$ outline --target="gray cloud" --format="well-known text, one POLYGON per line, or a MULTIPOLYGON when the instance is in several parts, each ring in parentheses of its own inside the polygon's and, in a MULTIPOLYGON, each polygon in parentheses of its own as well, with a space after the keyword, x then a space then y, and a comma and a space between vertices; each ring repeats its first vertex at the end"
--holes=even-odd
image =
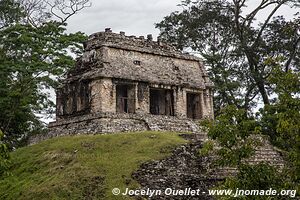
MULTIPOLYGON (((180 10, 181 8, 177 6, 182 0, 117 0, 91 0, 92 4, 91 8, 87 8, 71 18, 68 22, 68 31, 71 32, 82 31, 89 35, 96 32, 103 31, 106 27, 110 27, 114 32, 125 31, 127 35, 137 35, 135 36, 152 34, 156 37, 159 32, 154 26, 154 23, 160 22, 163 18, 165 16, 176 10, 180 10)), ((244 14, 247 14, 251 10, 256 7, 261 0, 252 0, 247 2, 248 6, 245 10, 244 14)), ((292 18, 291 9, 287 7, 282 7, 276 14, 284 15, 288 18, 292 18)), ((263 20, 269 12, 263 11, 258 14, 258 21, 263 20)))
POLYGON ((173 11, 181 9, 177 6, 182 0, 151 0, 153 1, 145 0, 125 0, 127 1, 113 0, 108 1, 102 0, 92 0, 92 7, 87 8, 71 18, 68 23, 68 31, 72 32, 81 31, 90 34, 97 32, 102 31, 107 27, 111 27, 114 32, 125 31, 127 35, 146 35, 151 33, 155 36, 157 36, 159 32, 158 30, 154 28, 154 23, 160 22, 163 18, 165 16, 169 14, 173 11))

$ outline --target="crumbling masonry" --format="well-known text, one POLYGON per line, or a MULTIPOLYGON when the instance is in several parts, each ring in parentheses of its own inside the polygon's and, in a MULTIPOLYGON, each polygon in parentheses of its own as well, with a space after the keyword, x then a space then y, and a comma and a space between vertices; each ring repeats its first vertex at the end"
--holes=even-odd
POLYGON ((213 118, 212 83, 209 78, 200 59, 192 55, 181 53, 171 46, 161 41, 153 41, 152 36, 148 35, 146 39, 144 37, 126 36, 124 32, 114 33, 109 28, 103 32, 92 34, 84 44, 84 55, 77 60, 76 67, 68 73, 61 87, 57 91, 57 104, 56 121, 49 124, 50 134, 57 135, 88 133, 106 133, 128 131, 154 130, 171 131, 197 131, 197 127, 194 121, 206 118, 213 118))
MULTIPOLYGON (((219 158, 214 155, 202 158, 199 153, 203 140, 207 138, 205 133, 199 130, 196 122, 204 118, 213 118, 212 89, 213 85, 208 78, 202 63, 197 57, 178 52, 172 47, 160 41, 152 41, 150 34, 145 40, 143 37, 127 36, 122 32, 120 34, 112 33, 109 28, 105 31, 91 35, 84 45, 85 51, 82 57, 78 59, 76 66, 67 76, 61 87, 57 91, 57 105, 56 122, 49 124, 49 133, 29 138, 29 144, 33 144, 45 139, 61 135, 96 133, 109 133, 127 131, 158 130, 162 131, 193 132, 198 134, 189 134, 183 135, 192 142, 176 148, 171 156, 157 161, 150 161, 141 165, 139 170, 132 175, 140 184, 142 188, 162 189, 167 187, 200 189, 205 191, 219 180, 224 180, 225 177, 237 174, 237 168, 224 167, 216 168, 212 161, 219 158)), ((267 138, 258 136, 258 140, 263 145, 256 148, 255 155, 244 161, 253 164, 264 162, 268 163, 279 169, 283 168, 284 162, 279 151, 270 144, 267 138)), ((187 196, 186 199, 198 199, 201 197, 187 196)), ((201 196, 202 199, 212 199, 208 196, 201 196)), ((157 199, 168 199, 163 197, 157 199)))

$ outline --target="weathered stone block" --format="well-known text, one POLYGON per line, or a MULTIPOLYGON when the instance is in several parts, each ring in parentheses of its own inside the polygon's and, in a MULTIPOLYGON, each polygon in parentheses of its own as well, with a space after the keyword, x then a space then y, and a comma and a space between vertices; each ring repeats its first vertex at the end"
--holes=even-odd
POLYGON ((196 125, 191 119, 213 118, 212 91, 213 85, 209 79, 200 59, 194 56, 182 53, 171 46, 160 41, 153 41, 150 35, 146 40, 142 37, 128 36, 114 33, 110 30, 91 35, 85 45, 85 51, 82 57, 78 59, 75 68, 69 72, 61 87, 57 92, 57 121, 49 126, 51 134, 66 134, 99 133, 141 130, 152 130, 191 131, 186 123, 196 125), (127 117, 117 118, 127 113, 127 117), (95 118, 89 116, 99 116, 95 118))

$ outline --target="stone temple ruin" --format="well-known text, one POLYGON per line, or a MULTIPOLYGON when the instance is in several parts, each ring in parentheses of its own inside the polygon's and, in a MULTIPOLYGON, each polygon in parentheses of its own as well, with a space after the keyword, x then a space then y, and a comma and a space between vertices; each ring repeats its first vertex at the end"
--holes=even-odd
POLYGON ((201 60, 197 57, 177 51, 175 48, 163 42, 159 38, 154 42, 151 34, 145 37, 125 36, 125 32, 114 33, 108 28, 103 32, 92 34, 84 44, 84 55, 77 60, 75 68, 68 72, 66 79, 62 82, 62 86, 57 91, 56 121, 49 124, 50 135, 55 136, 55 134, 105 133, 128 131, 156 130, 169 131, 188 131, 195 132, 198 128, 195 121, 205 118, 213 118, 212 83, 209 79, 201 60))
MULTIPOLYGON (((96 33, 90 36, 84 45, 84 55, 77 60, 75 68, 67 73, 67 77, 62 83, 61 87, 57 90, 56 121, 49 124, 49 132, 45 135, 41 135, 31 138, 29 144, 34 144, 41 140, 60 135, 106 133, 149 130, 162 131, 193 132, 196 143, 208 137, 202 132, 197 124, 200 119, 208 118, 213 119, 213 111, 212 92, 213 84, 209 79, 200 59, 194 56, 182 53, 176 50, 171 46, 161 41, 153 41, 152 36, 148 35, 146 39, 144 37, 126 36, 124 32, 114 33, 108 28, 104 32, 96 33)), ((279 152, 269 143, 267 139, 261 138, 263 146, 256 148, 256 154, 246 161, 252 163, 267 162, 281 169, 284 164, 279 152)), ((174 154, 175 161, 165 162, 189 174, 191 165, 198 160, 189 160, 189 155, 185 158, 178 157, 179 154, 183 156, 188 153, 184 147, 183 152, 174 154)), ((208 171, 215 178, 225 177, 236 172, 236 168, 213 168, 208 171)), ((201 142, 195 146, 194 152, 198 152, 201 142)), ((175 174, 171 173, 172 180, 178 180, 172 178, 175 174)), ((154 169, 161 169, 156 167, 154 162, 154 169)), ((169 173, 173 170, 164 170, 169 173)))

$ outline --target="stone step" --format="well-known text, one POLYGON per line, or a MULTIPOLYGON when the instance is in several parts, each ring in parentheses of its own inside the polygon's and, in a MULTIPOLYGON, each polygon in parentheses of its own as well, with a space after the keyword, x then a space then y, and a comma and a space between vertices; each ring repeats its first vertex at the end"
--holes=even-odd
POLYGON ((151 130, 160 131, 168 130, 175 131, 179 131, 177 130, 183 131, 196 133, 199 132, 199 129, 196 123, 192 121, 183 119, 178 120, 178 119, 160 117, 156 117, 154 118, 145 120, 151 130))

